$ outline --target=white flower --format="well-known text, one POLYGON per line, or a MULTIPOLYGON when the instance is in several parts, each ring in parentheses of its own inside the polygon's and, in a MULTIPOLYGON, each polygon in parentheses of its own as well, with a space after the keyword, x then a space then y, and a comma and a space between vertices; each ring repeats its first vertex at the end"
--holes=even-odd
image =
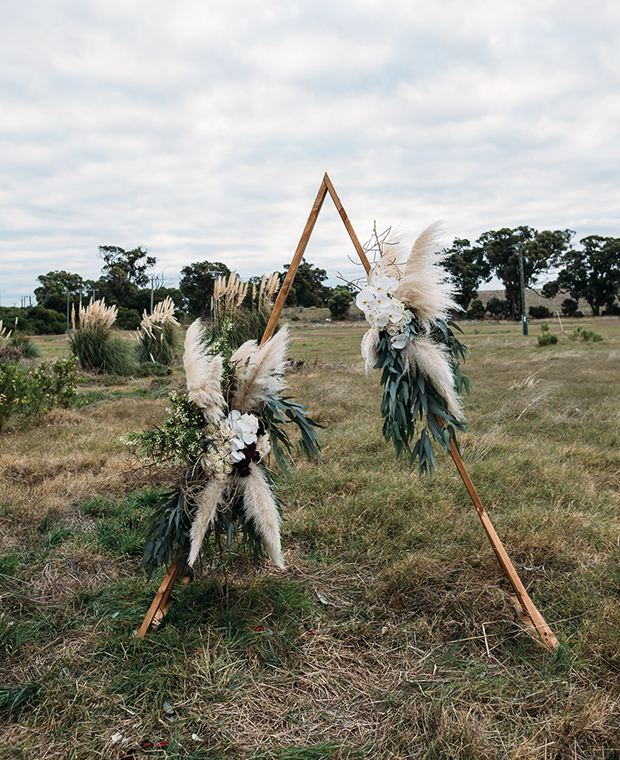
POLYGON ((376 297, 374 289, 370 287, 364 287, 357 295, 356 300, 356 304, 359 309, 365 312, 367 312, 376 307, 376 297))
POLYGON ((230 454, 230 458, 233 463, 237 463, 243 461, 245 458, 245 454, 243 453, 243 449, 237 450, 233 449, 230 454))
POLYGON ((395 299, 390 299, 390 302, 382 309, 387 316, 390 322, 396 324, 401 322, 404 316, 404 311, 403 304, 395 299))
POLYGON ((402 332, 396 334, 391 337, 392 346, 397 349, 403 349, 407 342, 408 338, 408 334, 406 332, 402 332))
POLYGON ((377 293, 395 293, 399 286, 399 282, 394 278, 387 276, 373 276, 373 284, 374 288, 377 293))
POLYGON ((257 438, 259 423, 258 418, 254 415, 246 413, 237 421, 237 435, 242 438, 246 445, 256 442, 257 438))
POLYGON ((367 317, 373 326, 382 328, 386 327, 389 321, 389 317, 383 309, 377 308, 369 313, 367 317))

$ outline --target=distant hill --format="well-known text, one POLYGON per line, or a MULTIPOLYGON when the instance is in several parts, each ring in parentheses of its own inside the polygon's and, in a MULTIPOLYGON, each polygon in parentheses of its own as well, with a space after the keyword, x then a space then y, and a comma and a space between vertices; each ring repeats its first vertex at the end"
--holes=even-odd
MULTIPOLYGON (((560 294, 552 299, 547 299, 542 296, 541 290, 534 290, 526 289, 526 307, 529 311, 529 306, 546 306, 554 313, 561 310, 562 301, 569 297, 567 294, 560 294)), ((505 293, 503 289, 501 290, 479 290, 478 298, 486 305, 491 298, 496 297, 500 299, 505 299, 505 293)), ((588 304, 584 299, 580 299, 579 304, 579 310, 586 315, 591 315, 591 310, 588 304)))

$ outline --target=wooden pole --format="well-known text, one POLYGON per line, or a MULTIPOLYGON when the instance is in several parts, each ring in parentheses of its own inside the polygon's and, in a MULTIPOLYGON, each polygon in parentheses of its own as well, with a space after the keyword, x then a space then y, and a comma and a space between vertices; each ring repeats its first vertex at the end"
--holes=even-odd
POLYGON ((329 177, 326 172, 323 180, 340 215, 363 265, 368 275, 370 271, 370 264, 349 219, 343 206, 329 177))
POLYGON ((327 193, 328 187, 325 181, 326 174, 321 184, 304 229, 285 278, 277 297, 268 323, 265 329, 261 342, 261 347, 271 337, 280 316, 294 279, 304 254, 310 237, 327 193))
MULTIPOLYGON (((538 634, 543 644, 552 650, 557 646, 558 641, 532 601, 527 592, 488 516, 484 508, 467 471, 454 441, 452 439, 450 453, 479 516, 485 531, 497 558, 498 562, 515 593, 518 606, 516 605, 517 612, 526 626, 538 634)), ((439 418, 442 425, 443 420, 439 418)))
POLYGON ((143 638, 146 634, 154 622, 159 622, 165 615, 172 589, 178 578, 183 572, 186 566, 186 560, 182 558, 182 553, 180 550, 176 557, 171 563, 165 575, 146 615, 142 624, 135 634, 139 638, 143 638))

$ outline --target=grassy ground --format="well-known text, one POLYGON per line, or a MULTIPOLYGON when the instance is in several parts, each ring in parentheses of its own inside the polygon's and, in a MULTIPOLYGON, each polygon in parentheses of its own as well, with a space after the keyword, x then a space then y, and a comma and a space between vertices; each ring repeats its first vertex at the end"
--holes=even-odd
MULTIPOLYGON (((177 601, 160 629, 142 641, 134 637, 160 580, 146 582, 139 566, 143 522, 163 480, 159 473, 133 471, 119 437, 163 417, 166 391, 183 385, 179 369, 169 378, 120 381, 95 379, 80 387, 84 405, 74 411, 56 411, 35 428, 9 430, 0 441, 0 688, 0 757, 36 760, 147 757, 255 760, 341 758, 620 758, 620 451, 620 319, 565 321, 558 345, 539 348, 534 323, 525 338, 516 324, 464 324, 474 390, 466 405, 470 431, 461 438, 462 454, 480 496, 532 598, 561 642, 553 654, 537 647, 516 621, 507 586, 450 457, 440 453, 433 482, 409 474, 381 438, 379 377, 365 375, 358 351, 363 324, 293 324, 292 357, 302 361, 289 379, 292 390, 325 426, 323 463, 301 463, 295 476, 278 484, 284 511, 283 537, 288 570, 283 574, 268 566, 257 575, 242 554, 231 556, 226 572, 212 570, 175 589, 177 601), (606 340, 595 344, 571 343, 566 336, 578 323, 598 330, 606 340)), ((66 350, 62 338, 40 338, 44 359, 66 350)))

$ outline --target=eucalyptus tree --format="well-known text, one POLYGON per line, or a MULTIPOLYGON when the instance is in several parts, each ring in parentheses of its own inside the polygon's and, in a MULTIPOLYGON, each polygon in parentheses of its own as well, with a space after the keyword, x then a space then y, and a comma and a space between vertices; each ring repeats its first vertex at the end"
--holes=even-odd
POLYGON ((598 316, 602 309, 612 310, 620 289, 620 238, 591 235, 580 240, 582 250, 568 250, 563 255, 558 277, 543 288, 543 294, 550 298, 559 292, 568 293, 577 303, 581 297, 586 300, 592 310, 593 316, 598 316))
POLYGON ((449 278, 454 288, 454 299, 466 312, 469 308, 471 301, 477 298, 480 285, 491 279, 491 266, 485 255, 484 247, 477 245, 471 245, 469 240, 456 238, 453 243, 451 248, 444 249, 445 258, 442 265, 449 273, 449 278))
POLYGON ((547 230, 540 232, 528 226, 521 226, 513 229, 507 228, 483 233, 475 243, 484 249, 484 254, 494 273, 504 284, 506 299, 510 305, 510 316, 516 320, 520 318, 522 297, 520 277, 520 258, 523 266, 523 280, 525 288, 533 288, 538 282, 541 276, 553 267, 557 266, 568 249, 574 232, 570 230, 547 230))

